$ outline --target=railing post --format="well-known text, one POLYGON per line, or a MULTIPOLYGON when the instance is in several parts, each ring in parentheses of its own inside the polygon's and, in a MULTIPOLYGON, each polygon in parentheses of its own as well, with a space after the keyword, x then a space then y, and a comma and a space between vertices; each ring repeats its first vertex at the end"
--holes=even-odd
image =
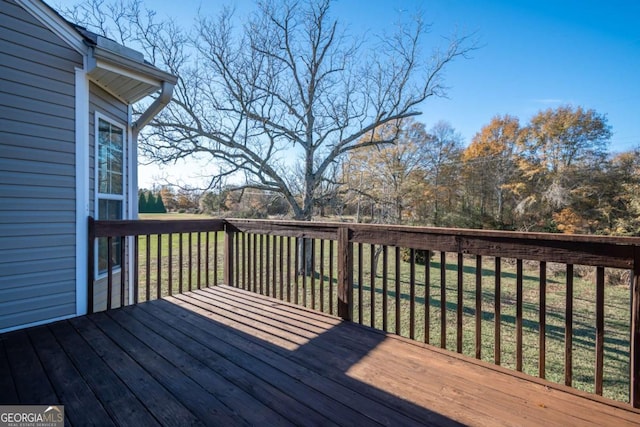
POLYGON ((338 248, 338 258, 337 262, 338 278, 338 316, 345 320, 352 321, 353 296, 352 294, 353 284, 353 245, 349 239, 349 229, 346 227, 340 227, 337 234, 338 248))
POLYGON ((633 275, 631 287, 631 315, 630 370, 630 403, 635 408, 640 408, 640 247, 636 246, 634 249, 634 258, 633 275))
POLYGON ((95 268, 95 254, 94 250, 95 246, 95 221, 93 217, 89 216, 88 219, 88 226, 87 267, 87 313, 92 315, 94 308, 94 294, 93 290, 94 286, 95 268))
POLYGON ((235 228, 228 223, 225 224, 224 261, 224 281, 227 286, 234 286, 234 250, 233 252, 234 246, 235 228))

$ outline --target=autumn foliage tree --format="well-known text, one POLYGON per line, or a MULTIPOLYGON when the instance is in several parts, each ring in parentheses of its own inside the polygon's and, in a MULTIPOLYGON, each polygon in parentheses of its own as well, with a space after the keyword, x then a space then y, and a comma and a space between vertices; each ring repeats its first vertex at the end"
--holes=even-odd
MULTIPOLYGON (((548 222, 554 215, 566 209, 572 209, 573 214, 566 218, 587 213, 582 209, 574 209, 593 193, 588 188, 593 182, 588 178, 600 170, 607 157, 611 129, 605 116, 591 109, 587 110, 581 107, 563 106, 554 110, 550 109, 540 112, 533 117, 527 127, 523 130, 520 142, 523 157, 520 166, 525 179, 524 185, 526 189, 520 197, 519 212, 522 217, 530 216, 529 212, 536 212, 535 222, 537 227, 553 231, 558 224, 548 222)), ((588 231, 583 228, 571 227, 577 231, 588 231)))
POLYGON ((613 176, 609 188, 613 187, 619 191, 613 190, 612 202, 606 207, 605 216, 608 221, 608 234, 623 235, 640 236, 640 147, 634 150, 614 156, 610 163, 613 176))
POLYGON ((511 212, 513 208, 514 197, 521 189, 521 172, 518 168, 520 161, 518 144, 521 132, 520 124, 518 119, 508 115, 495 117, 475 135, 472 141, 462 154, 462 175, 466 186, 467 210, 477 225, 485 225, 487 218, 492 227, 507 228, 512 224, 511 212))

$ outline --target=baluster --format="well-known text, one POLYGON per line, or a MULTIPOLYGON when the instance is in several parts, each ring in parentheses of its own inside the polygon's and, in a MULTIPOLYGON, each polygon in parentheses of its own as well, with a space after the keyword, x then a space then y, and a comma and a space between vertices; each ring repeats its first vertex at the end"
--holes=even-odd
POLYGON ((411 339, 415 339, 415 276, 415 249, 411 248, 410 251, 410 276, 409 280, 410 284, 410 328, 409 335, 411 339))
POLYGON ((395 318, 395 332, 397 335, 401 335, 401 269, 401 254, 400 247, 396 246, 395 249, 395 318))
POLYGON ((388 333, 388 246, 383 245, 383 249, 382 274, 383 298, 383 306, 382 310, 383 320, 383 330, 388 333))
POLYGON ((476 256, 476 279, 475 283, 476 287, 475 292, 475 356, 477 359, 481 359, 482 353, 482 257, 479 255, 476 256))
POLYGON ((173 291, 173 270, 172 266, 173 262, 173 234, 169 232, 168 237, 168 269, 167 273, 168 279, 168 295, 172 297, 173 291))
POLYGON ((107 238, 107 310, 110 310, 112 307, 112 272, 113 268, 112 251, 112 245, 113 239, 110 235, 107 238))
POLYGON ((494 359, 496 366, 501 364, 501 257, 495 257, 495 281, 494 308, 495 312, 494 325, 494 359))
POLYGON ((597 267, 596 270, 596 350, 595 373, 595 393, 602 396, 603 390, 603 378, 604 356, 604 306, 605 300, 604 285, 605 287, 604 267, 597 267))
POLYGON ((542 261, 539 266, 540 271, 539 278, 540 282, 539 309, 539 378, 545 378, 546 374, 546 262, 542 261))
POLYGON ((157 262, 156 295, 156 299, 160 299, 162 295, 161 296, 162 288, 162 259, 162 235, 158 233, 157 238, 157 262))
POLYGON ((517 274, 516 281, 516 371, 522 371, 523 355, 523 312, 523 263, 521 259, 517 259, 516 264, 517 262, 516 273, 517 274))
POLYGON ((424 305, 424 342, 429 344, 430 340, 430 267, 431 251, 427 249, 426 254, 424 274, 425 280, 424 305))
POLYGON ((572 264, 568 264, 566 267, 566 298, 565 305, 566 305, 565 318, 565 385, 572 387, 572 370, 573 366, 572 362, 573 322, 573 285, 574 273, 572 264))
POLYGON ((371 243, 370 248, 370 326, 375 328, 375 285, 376 273, 375 250, 375 245, 371 243))
POLYGON ((333 284, 334 278, 334 241, 329 239, 329 311, 332 316, 334 313, 334 282, 333 284))
POLYGON ((462 342, 463 312, 463 295, 464 297, 463 288, 463 253, 458 253, 457 258, 457 293, 456 316, 457 331, 456 338, 456 350, 458 353, 462 353, 462 342))
POLYGON ((446 311, 447 313, 446 304, 446 253, 442 251, 440 254, 440 322, 440 340, 441 348, 446 349, 447 344, 446 329, 446 311))
POLYGON ((361 324, 363 323, 363 244, 358 242, 358 323, 361 324))

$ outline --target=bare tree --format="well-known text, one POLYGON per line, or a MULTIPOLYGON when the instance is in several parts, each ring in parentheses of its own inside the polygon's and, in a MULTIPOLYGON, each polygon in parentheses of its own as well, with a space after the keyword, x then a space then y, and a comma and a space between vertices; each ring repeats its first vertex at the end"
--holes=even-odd
MULTIPOLYGON (((425 181, 424 158, 425 145, 431 142, 431 136, 427 134, 422 124, 409 119, 386 124, 376 129, 373 140, 393 140, 393 145, 371 146, 351 152, 344 164, 341 179, 346 189, 356 196, 358 204, 364 199, 372 206, 371 222, 401 224, 406 220, 405 213, 415 217, 417 201, 424 198, 425 181), (377 210, 377 218, 374 218, 374 210, 377 210)), ((366 145, 372 138, 368 134, 361 140, 366 145)), ((355 219, 358 221, 360 214, 355 219)))
MULTIPOLYGON (((289 1, 258 1, 256 11, 237 29, 232 9, 224 9, 217 18, 199 17, 193 34, 187 35, 174 24, 166 25, 157 22, 153 12, 144 11, 139 0, 106 4, 102 0, 95 0, 68 13, 108 36, 142 45, 151 61, 180 75, 173 101, 151 124, 141 140, 146 155, 159 162, 170 162, 196 154, 209 156, 217 165, 210 173, 214 179, 243 175, 242 186, 280 193, 291 206, 295 219, 310 220, 320 189, 332 166, 342 155, 362 146, 361 138, 386 123, 420 114, 419 107, 428 97, 445 95, 442 77, 444 68, 456 58, 466 56, 474 47, 468 37, 452 37, 445 48, 424 53, 424 41, 429 29, 420 16, 398 24, 393 33, 360 40, 346 34, 331 15, 331 0, 289 1), (301 174, 290 173, 298 164, 301 174)), ((385 144, 393 141, 370 140, 369 145, 385 144)))
POLYGON ((451 212, 456 198, 455 194, 458 184, 456 179, 459 175, 459 160, 462 149, 462 137, 447 121, 438 121, 428 130, 429 141, 421 145, 423 160, 423 166, 426 171, 426 179, 432 189, 431 208, 431 225, 438 226, 443 226, 443 212, 451 212))

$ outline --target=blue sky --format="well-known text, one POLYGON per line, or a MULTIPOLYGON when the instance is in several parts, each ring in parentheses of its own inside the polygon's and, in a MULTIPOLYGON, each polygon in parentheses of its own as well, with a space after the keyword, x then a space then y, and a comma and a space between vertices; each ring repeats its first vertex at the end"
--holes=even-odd
POLYGON ((429 3, 434 7, 434 21, 439 26, 455 26, 468 31, 476 31, 483 47, 473 53, 472 59, 454 64, 447 74, 447 82, 451 87, 448 100, 437 100, 426 103, 424 118, 427 123, 436 118, 447 119, 460 130, 467 141, 496 114, 513 114, 525 122, 539 110, 566 104, 579 105, 606 114, 613 129, 611 151, 625 150, 640 145, 640 28, 637 21, 640 16, 640 2, 632 0, 628 1, 484 1, 480 2, 444 0, 429 3))
MULTIPOLYGON (((475 33, 481 48, 473 52, 471 59, 458 61, 445 71, 446 84, 449 88, 448 99, 429 98, 422 107, 423 115, 417 118, 429 127, 441 119, 449 121, 462 135, 466 144, 495 115, 510 114, 519 117, 523 125, 538 111, 567 104, 593 109, 606 115, 613 130, 610 151, 622 151, 640 146, 640 0, 556 0, 513 0, 509 1, 489 0, 478 1, 464 0, 335 0, 333 13, 353 34, 373 33, 390 26, 403 15, 422 9, 427 22, 434 24, 429 39, 444 46, 443 36, 451 35, 454 30, 462 34, 475 33)), ((161 17, 174 17, 185 27, 192 23, 199 7, 206 13, 215 15, 225 1, 185 0, 148 0, 145 5, 156 10, 161 17)), ((240 16, 253 6, 252 0, 233 1, 240 16)), ((69 0, 51 0, 52 5, 76 3, 69 0)))

